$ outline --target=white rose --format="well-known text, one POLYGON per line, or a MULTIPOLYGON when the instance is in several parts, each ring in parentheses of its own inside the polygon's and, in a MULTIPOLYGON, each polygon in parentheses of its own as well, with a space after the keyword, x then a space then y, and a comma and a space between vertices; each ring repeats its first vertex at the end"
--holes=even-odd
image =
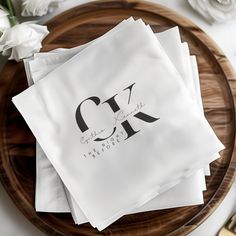
POLYGON ((22 10, 21 15, 24 16, 41 16, 45 15, 49 12, 51 12, 58 6, 60 2, 65 1, 63 0, 22 0, 22 10))
POLYGON ((42 26, 35 24, 31 22, 25 22, 27 23, 18 24, 10 28, 4 30, 2 35, 0 38, 0 52, 2 52, 2 54, 6 56, 10 56, 9 60, 13 60, 19 61, 22 59, 32 56, 32 55, 40 50, 42 46, 41 42, 46 36, 49 32, 46 26, 42 26))
POLYGON ((218 22, 218 23, 222 23, 231 19, 235 16, 236 12, 236 0, 188 0, 189 3, 192 7, 194 9, 199 13, 207 20, 211 23, 218 22))
POLYGON ((8 13, 4 10, 0 8, 0 36, 1 34, 2 33, 4 29, 10 28, 11 24, 10 26, 10 22, 8 17, 8 13))

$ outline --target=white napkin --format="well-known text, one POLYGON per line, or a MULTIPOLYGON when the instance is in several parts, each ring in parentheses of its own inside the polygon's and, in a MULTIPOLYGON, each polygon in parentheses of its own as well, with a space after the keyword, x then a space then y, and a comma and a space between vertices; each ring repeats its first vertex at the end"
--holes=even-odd
POLYGON ((210 156, 220 151, 223 147, 206 121, 200 113, 195 103, 190 99, 189 94, 176 71, 162 50, 153 34, 140 21, 131 24, 110 35, 106 39, 89 46, 66 63, 49 74, 42 80, 19 95, 13 98, 15 104, 24 117, 42 147, 72 195, 92 224, 100 230, 107 226, 121 216, 142 205, 160 193, 161 188, 175 179, 176 183, 213 160, 210 156), (81 135, 80 130, 84 132, 98 130, 97 141, 108 135, 114 121, 121 119, 118 106, 113 99, 118 92, 119 105, 127 117, 131 118, 133 130, 129 121, 122 117, 122 122, 116 125, 115 147, 111 148, 113 141, 98 143, 90 140, 90 133, 81 135), (86 104, 82 111, 85 119, 89 124, 89 130, 80 116, 80 102, 85 100, 86 104), (115 114, 107 106, 97 106, 93 103, 100 104, 99 98, 104 102, 107 98, 115 114), (87 140, 89 144, 81 144, 87 140), (101 55, 106 50, 106 55, 101 55), (75 118, 77 114, 77 125, 75 118), (207 147, 203 146, 208 143, 207 147))
MULTIPOLYGON (((206 188, 204 175, 198 173, 189 179, 176 186, 170 191, 165 192, 140 208, 137 209, 133 212, 139 212, 144 211, 161 209, 182 206, 199 204, 203 203, 202 190, 206 188), (202 179, 203 188, 199 185, 202 179)), ((58 183, 55 181, 48 181, 47 175, 50 175, 49 171, 53 172, 52 175, 55 175, 55 170, 45 155, 37 157, 39 164, 42 157, 42 163, 49 162, 46 166, 46 174, 43 169, 39 170, 36 180, 36 186, 39 185, 36 189, 36 209, 38 209, 37 205, 44 206, 44 209, 40 208, 41 210, 50 212, 51 205, 46 204, 57 200, 59 198, 54 193, 53 189, 58 189, 58 183), (42 194, 46 186, 52 190, 51 195, 49 191, 47 195, 42 194)), ((70 50, 61 50, 57 49, 57 52, 41 53, 35 55, 36 59, 34 60, 33 67, 30 71, 32 75, 36 69, 37 71, 36 82, 51 71, 52 67, 55 63, 56 68, 69 58, 65 55, 70 50), (58 63, 59 60, 62 63, 58 63), (53 62, 53 57, 55 58, 53 62)), ((185 52, 182 56, 182 49, 179 32, 177 27, 171 29, 156 35, 167 53, 172 62, 181 62, 189 59, 189 54, 185 52)), ((188 70, 185 63, 177 63, 176 67, 184 76, 191 75, 191 70, 188 70), (188 73, 185 73, 186 69, 188 73)), ((87 221, 80 215, 76 221, 79 224, 87 221)), ((76 47, 77 50, 73 49, 74 55, 80 51, 80 47, 76 47)), ((76 205, 71 198, 70 200, 70 205, 76 205)), ((68 210, 68 204, 65 204, 65 210, 68 210)), ((76 208, 76 206, 71 206, 72 210, 76 208)), ((64 206, 61 204, 58 211, 64 206)), ((61 191, 65 191, 62 187, 61 191)), ((76 211, 72 214, 76 215, 76 211)), ((64 194, 60 194, 61 197, 64 194)), ((37 148, 41 148, 37 146, 37 148)))

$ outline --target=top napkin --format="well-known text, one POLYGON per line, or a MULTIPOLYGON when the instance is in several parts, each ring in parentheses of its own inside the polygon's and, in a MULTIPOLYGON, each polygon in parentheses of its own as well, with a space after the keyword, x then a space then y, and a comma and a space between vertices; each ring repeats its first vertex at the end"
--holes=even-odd
POLYGON ((12 99, 14 103, 25 119, 43 149, 72 195, 92 225, 101 230, 123 215, 142 205, 156 196, 171 182, 180 180, 212 161, 212 156, 224 148, 205 119, 199 112, 198 105, 191 99, 190 95, 178 73, 162 49, 160 44, 149 27, 148 28, 141 20, 127 24, 103 38, 90 45, 67 62, 50 73, 43 79, 12 99))

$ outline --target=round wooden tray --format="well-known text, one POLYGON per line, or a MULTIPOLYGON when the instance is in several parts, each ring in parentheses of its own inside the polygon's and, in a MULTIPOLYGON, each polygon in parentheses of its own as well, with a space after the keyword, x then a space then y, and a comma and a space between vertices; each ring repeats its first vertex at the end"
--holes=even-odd
POLYGON ((202 223, 219 205, 230 188, 234 178, 236 165, 235 146, 235 115, 234 100, 236 92, 236 77, 227 59, 221 51, 207 35, 191 22, 165 7, 142 1, 98 1, 82 5, 67 11, 54 18, 47 24, 51 32, 44 42, 43 50, 45 51, 59 47, 71 47, 85 43, 103 34, 122 20, 131 16, 142 19, 151 26, 155 32, 162 31, 177 25, 180 27, 182 39, 189 43, 191 53, 197 55, 201 81, 201 87, 204 105, 205 115, 218 136, 226 147, 220 159, 211 164, 211 176, 207 178, 207 190, 204 194, 205 205, 186 207, 129 215, 122 218, 100 233, 88 224, 76 226, 69 214, 58 214, 36 213, 34 208, 35 180, 35 139, 22 117, 11 102, 12 97, 27 88, 27 83, 23 63, 8 62, 0 75, 0 180, 16 205, 31 222, 49 235, 127 235, 185 235, 202 223))

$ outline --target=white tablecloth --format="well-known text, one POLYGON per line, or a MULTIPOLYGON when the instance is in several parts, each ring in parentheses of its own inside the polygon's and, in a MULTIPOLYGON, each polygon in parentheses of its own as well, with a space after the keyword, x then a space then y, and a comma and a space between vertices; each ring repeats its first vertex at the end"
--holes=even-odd
MULTIPOLYGON (((190 19, 199 26, 213 38, 223 50, 236 70, 236 19, 225 24, 211 26, 204 21, 198 14, 191 9, 186 0, 151 0, 164 5, 178 12, 184 16, 190 19)), ((41 236, 46 235, 41 232, 23 216, 15 206, 3 188, 0 183, 0 235, 9 236, 41 236)), ((211 236, 215 236, 224 223, 236 210, 236 185, 235 183, 222 203, 214 213, 199 227, 190 234, 190 236, 200 236, 204 235, 211 236)), ((42 18, 44 22, 60 12, 82 3, 88 2, 88 0, 66 0, 62 7, 52 14, 50 14, 42 18)), ((4 66, 6 59, 0 55, 0 69, 4 66)), ((19 10, 21 0, 14 0, 15 4, 18 10, 19 10)))

